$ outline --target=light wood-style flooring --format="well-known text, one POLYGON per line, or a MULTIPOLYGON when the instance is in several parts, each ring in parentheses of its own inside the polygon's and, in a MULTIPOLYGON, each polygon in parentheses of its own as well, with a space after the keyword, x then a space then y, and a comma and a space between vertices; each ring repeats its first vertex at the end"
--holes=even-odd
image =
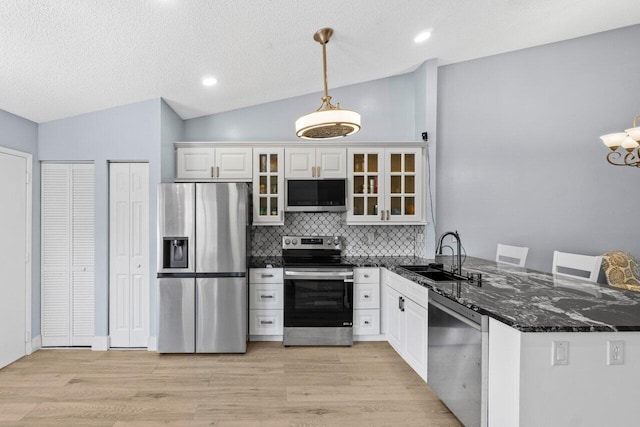
POLYGON ((0 425, 80 426, 235 426, 457 426, 461 425, 423 381, 395 352, 386 342, 360 342, 351 347, 283 347, 281 343, 255 342, 249 344, 245 355, 161 355, 145 351, 41 350, 0 370, 0 425))

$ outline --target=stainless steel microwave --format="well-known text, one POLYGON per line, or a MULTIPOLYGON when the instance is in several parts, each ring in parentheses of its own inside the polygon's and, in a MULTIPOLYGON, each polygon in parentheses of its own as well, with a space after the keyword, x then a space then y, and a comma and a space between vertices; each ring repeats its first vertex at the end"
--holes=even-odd
POLYGON ((285 211, 290 212, 341 212, 346 211, 346 179, 299 180, 294 180, 290 179, 286 180, 285 207, 285 211))

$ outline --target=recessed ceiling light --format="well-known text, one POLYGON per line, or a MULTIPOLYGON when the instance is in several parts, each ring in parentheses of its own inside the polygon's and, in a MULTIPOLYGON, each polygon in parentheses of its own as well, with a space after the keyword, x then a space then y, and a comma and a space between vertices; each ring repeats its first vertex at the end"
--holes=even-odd
POLYGON ((429 30, 422 32, 415 37, 414 40, 415 43, 421 43, 425 41, 430 38, 431 34, 431 31, 429 30))
POLYGON ((208 87, 213 86, 217 84, 217 80, 215 77, 211 76, 205 76, 204 78, 203 76, 202 83, 203 85, 208 87))

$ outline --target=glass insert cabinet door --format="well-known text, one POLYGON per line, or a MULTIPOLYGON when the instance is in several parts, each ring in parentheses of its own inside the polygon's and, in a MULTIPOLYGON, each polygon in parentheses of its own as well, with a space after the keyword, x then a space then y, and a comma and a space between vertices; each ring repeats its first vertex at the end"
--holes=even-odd
POLYGON ((349 171, 349 209, 348 213, 349 219, 353 221, 370 222, 377 222, 383 220, 383 206, 384 202, 383 198, 385 182, 383 178, 384 154, 384 149, 368 149, 349 149, 348 165, 349 171))
POLYGON ((411 221, 413 220, 417 221, 421 219, 420 203, 421 191, 420 187, 421 177, 421 149, 403 149, 396 151, 387 151, 386 160, 386 172, 387 188, 385 208, 385 219, 391 221, 411 221))
POLYGON ((281 148, 265 148, 258 150, 254 150, 253 198, 254 204, 254 212, 253 223, 265 225, 282 225, 284 221, 284 181, 283 168, 284 150, 281 148))

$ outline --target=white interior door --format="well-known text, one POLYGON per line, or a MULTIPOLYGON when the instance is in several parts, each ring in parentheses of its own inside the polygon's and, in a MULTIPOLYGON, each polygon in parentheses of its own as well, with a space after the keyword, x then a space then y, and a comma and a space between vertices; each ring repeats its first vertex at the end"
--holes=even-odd
POLYGON ((110 163, 110 170, 110 335, 111 347, 144 347, 148 346, 149 322, 149 229, 148 225, 149 205, 148 163, 110 163))
POLYGON ((27 158, 10 154, 0 151, 0 200, 5 201, 0 211, 0 233, 2 240, 0 247, 0 266, 2 273, 2 279, 0 283, 0 368, 5 366, 25 355, 26 327, 27 257, 27 238, 28 234, 27 223, 27 158))

